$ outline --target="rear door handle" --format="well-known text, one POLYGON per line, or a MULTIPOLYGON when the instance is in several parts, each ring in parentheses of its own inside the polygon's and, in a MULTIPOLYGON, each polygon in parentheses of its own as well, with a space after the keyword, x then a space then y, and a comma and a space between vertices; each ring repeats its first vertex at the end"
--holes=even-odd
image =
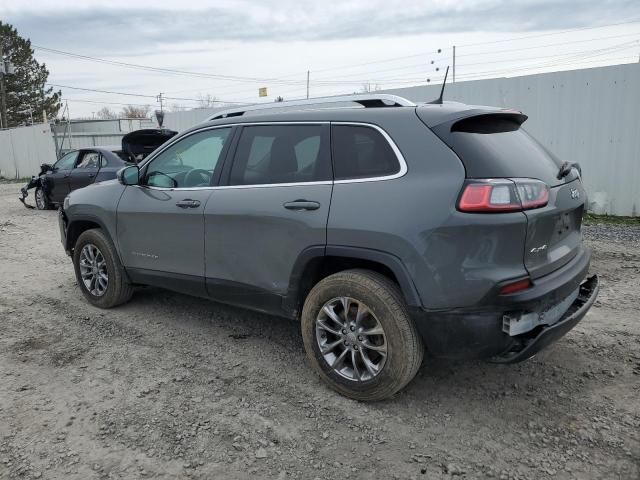
POLYGON ((197 200, 188 199, 184 199, 182 200, 177 202, 176 205, 177 206, 184 209, 185 208, 196 208, 200 206, 201 202, 197 200))
POLYGON ((291 201, 292 202, 287 202, 283 204, 284 208, 291 210, 316 210, 320 207, 320 203, 314 201, 310 201, 302 199, 291 201))

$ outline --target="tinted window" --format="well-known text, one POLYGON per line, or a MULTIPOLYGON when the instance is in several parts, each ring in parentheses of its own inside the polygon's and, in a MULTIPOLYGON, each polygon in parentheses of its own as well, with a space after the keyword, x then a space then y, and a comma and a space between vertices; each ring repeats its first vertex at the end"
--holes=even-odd
POLYGON ((332 128, 333 164, 336 180, 385 176, 400 172, 400 165, 397 157, 389 143, 380 132, 370 127, 343 125, 334 125, 332 128))
POLYGON ((188 136, 181 139, 165 150, 152 160, 146 170, 144 184, 151 186, 174 188, 208 186, 218 163, 226 141, 230 132, 230 128, 206 130, 188 136))
POLYGON ((93 169, 98 168, 100 160, 100 154, 96 152, 86 152, 84 154, 76 167, 80 169, 93 169))
POLYGON ((320 125, 271 125, 244 127, 238 145, 231 173, 230 185, 245 185, 289 183, 330 180, 331 172, 328 142, 327 127, 320 125))
POLYGON ((57 169, 66 170, 72 169, 74 167, 76 160, 78 156, 78 151, 75 151, 68 153, 64 156, 54 165, 57 169))
POLYGON ((453 149, 463 162, 468 178, 521 177, 534 178, 544 181, 551 186, 571 180, 573 175, 558 181, 557 176, 561 162, 525 131, 520 126, 520 117, 494 114, 476 116, 459 121, 450 127, 446 125, 437 127, 433 130, 453 149))

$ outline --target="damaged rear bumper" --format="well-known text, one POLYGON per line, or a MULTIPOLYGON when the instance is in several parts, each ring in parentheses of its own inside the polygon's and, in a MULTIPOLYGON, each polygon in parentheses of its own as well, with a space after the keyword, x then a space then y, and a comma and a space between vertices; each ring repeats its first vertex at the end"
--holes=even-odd
POLYGON ((511 363, 525 360, 564 335, 582 319, 594 302, 598 292, 598 280, 595 275, 586 280, 591 256, 589 249, 583 248, 575 258, 562 268, 546 276, 536 279, 533 287, 518 293, 493 297, 485 304, 474 307, 435 311, 413 308, 410 312, 431 356, 439 358, 462 359, 491 359, 498 362, 511 363))
POLYGON ((539 326, 531 332, 521 335, 518 344, 508 351, 492 358, 492 361, 498 363, 515 363, 530 358, 543 349, 563 336, 579 323, 583 318, 596 300, 599 289, 599 281, 597 276, 594 275, 581 284, 577 296, 563 316, 555 324, 548 326, 539 326))

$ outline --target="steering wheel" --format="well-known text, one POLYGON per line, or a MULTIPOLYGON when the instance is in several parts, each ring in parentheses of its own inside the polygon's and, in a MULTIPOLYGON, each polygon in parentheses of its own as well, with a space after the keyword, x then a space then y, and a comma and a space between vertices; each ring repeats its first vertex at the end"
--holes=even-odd
POLYGON ((185 176, 184 183, 186 187, 194 187, 207 185, 208 186, 210 182, 212 174, 208 171, 203 169, 193 169, 188 172, 185 176))

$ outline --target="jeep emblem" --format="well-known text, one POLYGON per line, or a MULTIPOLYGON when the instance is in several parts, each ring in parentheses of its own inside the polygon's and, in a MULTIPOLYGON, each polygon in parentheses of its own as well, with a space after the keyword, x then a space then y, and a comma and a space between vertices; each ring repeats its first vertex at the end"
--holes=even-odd
POLYGON ((570 192, 571 199, 577 199, 580 197, 580 193, 578 189, 572 188, 570 192))

